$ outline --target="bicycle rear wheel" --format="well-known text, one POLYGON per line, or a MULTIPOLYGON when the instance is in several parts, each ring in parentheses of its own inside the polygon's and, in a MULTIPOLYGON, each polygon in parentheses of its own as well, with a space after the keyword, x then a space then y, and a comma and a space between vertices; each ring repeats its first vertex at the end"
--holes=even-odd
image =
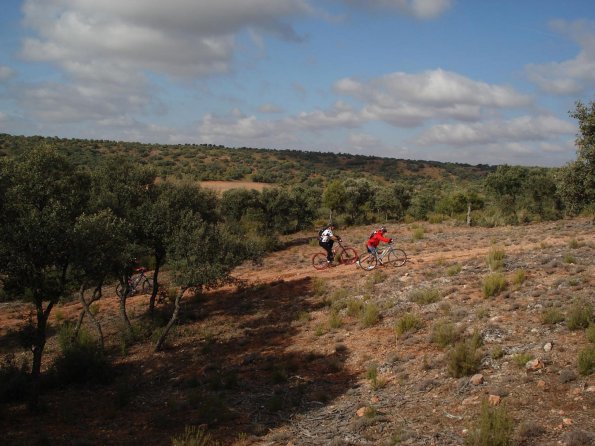
POLYGON ((373 269, 377 266, 377 257, 371 254, 368 254, 359 259, 358 266, 364 270, 369 271, 373 269))
POLYGON ((342 252, 340 253, 339 258, 339 263, 343 264, 348 265, 354 264, 357 261, 358 257, 357 252, 352 248, 344 248, 342 252))
POLYGON ((153 283, 152 279, 148 278, 145 278, 141 283, 140 285, 142 294, 146 294, 150 292, 152 292, 153 287, 153 283))
POLYGON ((312 264, 316 270, 322 270, 328 267, 327 257, 326 253, 317 253, 312 256, 312 264))
POLYGON ((399 267, 404 265, 407 260, 407 256, 405 252, 401 249, 397 248, 392 248, 390 252, 388 253, 387 258, 384 262, 384 264, 391 266, 399 267))

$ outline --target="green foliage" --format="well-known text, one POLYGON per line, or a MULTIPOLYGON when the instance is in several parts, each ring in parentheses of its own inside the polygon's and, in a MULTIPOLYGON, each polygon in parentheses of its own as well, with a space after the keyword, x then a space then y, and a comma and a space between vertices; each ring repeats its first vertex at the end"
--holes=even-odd
POLYGON ((24 361, 19 365, 13 355, 9 355, 4 358, 0 364, 0 403, 4 403, 12 401, 23 401, 26 397, 31 384, 31 378, 29 374, 29 367, 24 361))
POLYGON ((533 355, 527 352, 522 352, 524 353, 519 353, 513 356, 512 360, 518 367, 523 368, 524 368, 527 363, 528 362, 534 358, 533 355))
POLYGON ((494 272, 502 270, 504 268, 504 264, 505 252, 501 249, 496 248, 492 247, 489 251, 486 257, 486 262, 490 270, 494 272))
POLYGON ((564 321, 565 318, 563 313, 559 309, 555 308, 548 308, 543 311, 541 315, 541 320, 543 324, 547 324, 552 325, 564 321))
POLYGON ((203 429, 196 426, 186 426, 183 434, 176 436, 171 439, 171 446, 219 446, 220 443, 212 439, 211 435, 205 432, 203 429))
POLYGON ((488 275, 484 278, 483 289, 483 293, 486 298, 496 295, 505 290, 507 285, 505 278, 502 274, 498 273, 493 273, 488 275))
POLYGON ((427 305, 433 303, 438 302, 441 298, 439 290, 434 288, 422 288, 414 290, 410 293, 408 297, 411 302, 414 302, 420 305, 427 305))
POLYGON ((481 356, 477 351, 476 343, 470 340, 457 342, 448 353, 448 370, 451 375, 456 378, 472 375, 478 371, 481 360, 481 356))
POLYGON ((80 330, 77 336, 74 336, 74 327, 72 323, 64 323, 61 328, 58 336, 61 349, 61 353, 54 361, 50 374, 53 383, 58 386, 66 386, 72 384, 103 384, 111 382, 114 376, 113 370, 109 361, 97 343, 84 330, 80 330))
POLYGON ((455 275, 459 274, 462 269, 461 265, 457 264, 452 264, 454 265, 449 265, 446 270, 447 275, 450 276, 455 276, 455 275))
POLYGON ((420 329, 423 325, 421 318, 417 314, 411 313, 406 313, 396 322, 395 330, 397 337, 402 336, 407 333, 416 331, 420 329))
POLYGON ((586 105, 577 100, 574 110, 569 114, 578 121, 579 133, 575 141, 577 148, 577 159, 563 167, 558 174, 558 192, 564 203, 569 214, 577 214, 584 210, 595 215, 595 102, 592 101, 586 105))
POLYGON ((513 428, 514 428, 512 420, 508 414, 506 406, 502 405, 491 407, 486 398, 482 402, 480 413, 474 427, 470 430, 468 435, 465 440, 465 446, 510 446, 513 444, 512 439, 513 428))
POLYGON ((572 330, 586 329, 590 324, 592 320, 593 310, 593 305, 589 301, 582 299, 576 299, 568 311, 566 318, 566 322, 569 329, 572 330))
POLYGON ((588 341, 592 343, 595 343, 595 324, 593 323, 591 323, 587 329, 586 328, 585 334, 588 341))
POLYGON ((595 346, 589 345, 587 347, 579 352, 578 361, 578 369, 580 374, 586 376, 593 374, 595 371, 595 346))
POLYGON ((368 303, 363 307, 360 319, 361 323, 363 327, 370 327, 376 324, 380 318, 380 311, 375 303, 368 303))
POLYGON ((459 331, 455 328, 454 324, 446 320, 439 320, 432 326, 431 338, 431 342, 436 344, 441 347, 445 347, 452 344, 459 339, 460 335, 459 331))

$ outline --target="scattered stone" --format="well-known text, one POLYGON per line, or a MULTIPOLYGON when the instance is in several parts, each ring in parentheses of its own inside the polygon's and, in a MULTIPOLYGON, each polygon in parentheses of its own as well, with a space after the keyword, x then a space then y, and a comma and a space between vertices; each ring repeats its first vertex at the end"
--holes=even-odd
POLYGON ((569 418, 563 418, 563 424, 568 426, 573 424, 573 420, 569 418))
POLYGON ((499 405, 501 401, 501 397, 497 395, 489 395, 488 400, 489 405, 494 406, 495 406, 499 405))
POLYGON ((544 380, 539 380, 537 383, 537 387, 543 390, 546 390, 548 386, 544 380))
POLYGON ((550 352, 552 350, 553 346, 554 345, 550 342, 549 342, 545 344, 543 348, 545 352, 550 352))
POLYGON ((544 362, 537 358, 527 362, 525 365, 525 368, 530 371, 534 371, 536 370, 543 369, 544 367, 544 362))
POLYGON ((356 412, 356 415, 359 417, 363 417, 365 415, 367 408, 368 407, 362 406, 364 407, 360 407, 356 412))
POLYGON ((484 378, 482 374, 476 374, 472 376, 469 381, 470 383, 476 386, 481 384, 484 382, 484 378))
POLYGON ((576 372, 573 371, 575 370, 569 369, 564 369, 560 371, 559 377, 559 381, 562 383, 567 383, 576 380, 577 378, 576 372))

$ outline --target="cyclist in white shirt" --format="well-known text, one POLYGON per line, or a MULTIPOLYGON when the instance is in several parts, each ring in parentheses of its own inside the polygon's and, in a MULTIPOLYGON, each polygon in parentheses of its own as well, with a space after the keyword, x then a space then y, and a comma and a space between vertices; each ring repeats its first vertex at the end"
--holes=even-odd
POLYGON ((322 231, 319 241, 319 245, 326 250, 327 254, 327 261, 330 265, 332 262, 334 257, 333 250, 334 239, 341 241, 341 238, 333 232, 336 228, 335 224, 330 224, 327 228, 322 231))

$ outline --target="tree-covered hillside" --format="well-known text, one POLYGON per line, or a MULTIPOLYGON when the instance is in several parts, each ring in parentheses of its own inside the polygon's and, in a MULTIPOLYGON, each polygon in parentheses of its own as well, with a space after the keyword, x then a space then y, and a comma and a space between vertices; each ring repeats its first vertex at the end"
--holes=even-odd
POLYGON ((68 139, 33 136, 29 137, 0 134, 0 156, 18 156, 41 144, 50 144, 59 151, 65 154, 76 164, 93 164, 106 155, 125 154, 142 164, 154 167, 160 176, 183 178, 201 181, 208 180, 245 180, 281 184, 325 185, 330 180, 362 177, 382 183, 399 180, 414 183, 439 180, 453 181, 478 181, 494 170, 494 166, 397 159, 358 155, 289 150, 273 150, 250 148, 230 148, 222 146, 189 144, 177 145, 167 145, 97 140, 68 139))

